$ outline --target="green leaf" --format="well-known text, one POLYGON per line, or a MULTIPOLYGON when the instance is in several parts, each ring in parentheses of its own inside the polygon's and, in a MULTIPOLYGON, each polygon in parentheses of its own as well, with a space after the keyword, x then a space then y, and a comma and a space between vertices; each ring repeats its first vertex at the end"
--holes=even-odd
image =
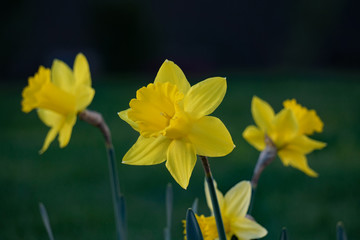
POLYGON ((287 233, 287 229, 284 227, 283 226, 280 238, 280 240, 288 240, 287 233))
POLYGON ((338 222, 337 225, 336 230, 337 228, 337 240, 347 240, 347 237, 346 232, 344 226, 342 222, 338 222))
POLYGON ((195 214, 197 213, 198 207, 198 198, 195 198, 195 199, 192 205, 192 209, 195 214))
POLYGON ((44 207, 43 203, 39 203, 39 207, 41 216, 45 227, 48 234, 50 240, 54 240, 54 239, 50 223, 49 219, 45 206, 44 207))
POLYGON ((171 183, 168 183, 166 190, 166 226, 164 229, 164 239, 167 240, 171 240, 171 221, 172 217, 173 201, 173 192, 171 183))
POLYGON ((203 237, 198 223, 193 211, 190 209, 187 210, 186 219, 186 232, 187 240, 203 240, 203 237))

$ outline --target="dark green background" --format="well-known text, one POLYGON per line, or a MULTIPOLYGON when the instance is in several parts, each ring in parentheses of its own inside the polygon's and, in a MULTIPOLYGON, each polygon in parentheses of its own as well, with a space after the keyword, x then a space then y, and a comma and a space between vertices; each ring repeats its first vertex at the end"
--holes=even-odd
MULTIPOLYGON (((318 72, 296 74, 234 73, 227 74, 228 90, 224 100, 213 115, 221 118, 229 130, 237 147, 227 157, 209 159, 219 189, 224 193, 241 180, 249 180, 259 153, 242 138, 242 131, 253 122, 250 111, 251 96, 256 95, 270 103, 277 112, 281 109, 283 99, 296 98, 298 102, 311 109, 315 109, 324 122, 324 132, 312 137, 328 144, 326 148, 308 155, 309 165, 320 174, 318 178, 310 178, 301 172, 290 167, 284 167, 278 158, 266 169, 260 180, 253 213, 258 222, 268 229, 269 233, 265 239, 278 239, 282 227, 286 225, 291 239, 335 239, 335 227, 338 220, 344 221, 349 239, 360 239, 359 221, 360 207, 359 175, 360 169, 360 96, 360 75, 341 72, 318 72)), ((114 222, 106 153, 100 131, 80 120, 75 125, 70 143, 66 148, 60 149, 56 140, 43 155, 38 155, 48 129, 38 118, 35 112, 28 114, 22 113, 20 104, 23 85, 2 84, 0 89, 1 118, 0 157, 0 239, 48 239, 38 211, 38 203, 43 202, 47 208, 56 239, 115 239, 114 222)), ((112 132, 117 158, 121 188, 127 203, 129 239, 163 239, 163 229, 165 225, 165 189, 168 182, 173 183, 174 192, 173 239, 182 239, 182 220, 195 198, 199 198, 200 213, 209 214, 203 193, 203 168, 197 162, 187 191, 181 189, 174 181, 163 164, 155 166, 129 166, 121 164, 121 158, 137 139, 137 133, 117 116, 117 112, 127 108, 129 100, 134 97, 137 89, 153 81, 154 76, 130 76, 120 75, 93 79, 96 95, 89 109, 102 112, 112 132)), ((200 77, 187 76, 192 85, 209 76, 204 74, 200 77)))

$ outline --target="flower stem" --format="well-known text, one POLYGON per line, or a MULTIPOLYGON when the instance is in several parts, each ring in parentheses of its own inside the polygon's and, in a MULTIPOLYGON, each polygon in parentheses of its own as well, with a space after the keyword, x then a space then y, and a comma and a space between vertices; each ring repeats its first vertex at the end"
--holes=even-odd
POLYGON ((217 229, 218 230, 219 240, 226 240, 226 236, 224 227, 221 214, 219 205, 214 184, 214 181, 212 176, 208 159, 206 156, 199 156, 202 162, 203 167, 205 172, 205 178, 208 186, 211 199, 213 208, 213 212, 215 217, 217 229))
POLYGON ((79 118, 84 121, 98 128, 102 133, 105 139, 105 143, 108 156, 109 171, 110 177, 110 181, 112 192, 113 201, 115 218, 116 229, 117 235, 117 240, 126 240, 126 231, 125 208, 125 202, 123 196, 121 195, 119 182, 116 162, 114 149, 112 143, 111 137, 111 133, 101 114, 97 112, 88 110, 84 110, 79 114, 79 118))
POLYGON ((266 147, 260 154, 256 165, 253 174, 251 181, 252 192, 250 205, 249 208, 248 213, 250 216, 253 208, 253 207, 256 191, 258 184, 259 179, 263 171, 275 158, 277 153, 277 149, 273 142, 272 141, 268 136, 265 136, 265 139, 266 147))

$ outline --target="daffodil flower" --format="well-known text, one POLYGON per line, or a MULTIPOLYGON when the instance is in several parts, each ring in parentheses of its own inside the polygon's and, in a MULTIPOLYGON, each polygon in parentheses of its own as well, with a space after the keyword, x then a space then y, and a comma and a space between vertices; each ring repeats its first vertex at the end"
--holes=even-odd
MULTIPOLYGON (((220 207, 226 235, 229 240, 234 236, 241 240, 256 239, 264 237, 267 233, 267 230, 246 215, 249 207, 251 196, 251 184, 247 181, 242 181, 229 190, 224 196, 216 187, 216 192, 220 207)), ((206 217, 204 215, 196 216, 204 238, 204 240, 210 240, 219 239, 214 216, 206 217)), ((205 185, 206 200, 211 211, 213 211, 211 199, 207 185, 205 185)))
POLYGON ((283 102, 284 108, 279 113, 275 114, 271 106, 266 102, 255 96, 252 100, 251 110, 253 118, 257 126, 248 126, 243 133, 243 137, 253 146, 259 151, 263 151, 266 146, 266 139, 270 140, 271 144, 275 146, 277 154, 285 166, 291 166, 300 170, 312 177, 316 177, 318 174, 308 166, 306 155, 317 149, 321 149, 325 147, 325 143, 311 139, 307 135, 313 134, 315 132, 322 132, 323 124, 322 122, 314 110, 309 110, 296 103, 296 100, 287 100, 283 102))
POLYGON ((188 185, 191 174, 196 162, 196 155, 215 157, 226 155, 232 151, 234 147, 232 139, 227 129, 220 119, 208 115, 216 109, 222 101, 226 91, 226 79, 219 77, 209 78, 191 87, 181 69, 171 61, 166 60, 162 65, 153 83, 139 89, 136 94, 136 98, 130 101, 130 108, 117 114, 140 134, 138 140, 123 158, 123 163, 134 165, 154 165, 166 161, 166 167, 180 186, 186 189, 188 185))
POLYGON ((22 94, 23 98, 22 103, 22 111, 27 113, 36 108, 39 117, 45 124, 51 128, 48 133, 40 153, 44 153, 58 134, 58 139, 61 148, 65 147, 68 143, 70 139, 73 127, 76 122, 77 114, 85 109, 91 102, 95 93, 94 89, 91 86, 91 80, 88 62, 84 55, 80 53, 76 57, 72 71, 65 63, 59 60, 54 60, 51 69, 40 66, 38 71, 33 77, 29 77, 28 82, 28 86, 24 88, 22 94))

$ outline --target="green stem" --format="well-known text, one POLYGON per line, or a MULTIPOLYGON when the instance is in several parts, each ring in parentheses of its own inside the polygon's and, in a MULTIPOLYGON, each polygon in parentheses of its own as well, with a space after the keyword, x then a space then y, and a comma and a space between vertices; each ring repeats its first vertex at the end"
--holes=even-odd
POLYGON ((202 162, 205 173, 205 177, 208 187, 211 199, 213 210, 214 215, 218 232, 219 240, 226 240, 226 236, 223 222, 217 197, 213 178, 212 176, 208 159, 206 156, 199 156, 202 162))
POLYGON ((256 165, 253 174, 251 181, 252 193, 251 200, 248 212, 249 215, 251 215, 254 203, 255 195, 258 184, 259 179, 263 171, 275 158, 277 153, 277 149, 276 147, 269 137, 265 136, 265 139, 266 147, 260 154, 256 165))
POLYGON ((115 218, 116 230, 117 240, 126 240, 126 230, 125 207, 125 202, 123 196, 121 195, 116 162, 114 149, 112 144, 111 135, 109 128, 105 122, 101 114, 97 112, 88 110, 85 110, 79 114, 79 118, 84 121, 98 128, 102 133, 105 139, 105 143, 108 156, 109 171, 110 177, 110 184, 111 186, 115 218))
POLYGON ((112 145, 110 146, 107 145, 106 148, 107 148, 109 164, 110 181, 111 185, 113 200, 114 209, 116 225, 117 235, 117 239, 120 240, 124 240, 126 239, 125 226, 125 213, 124 200, 121 194, 120 189, 118 177, 117 167, 115 157, 115 153, 112 145))

